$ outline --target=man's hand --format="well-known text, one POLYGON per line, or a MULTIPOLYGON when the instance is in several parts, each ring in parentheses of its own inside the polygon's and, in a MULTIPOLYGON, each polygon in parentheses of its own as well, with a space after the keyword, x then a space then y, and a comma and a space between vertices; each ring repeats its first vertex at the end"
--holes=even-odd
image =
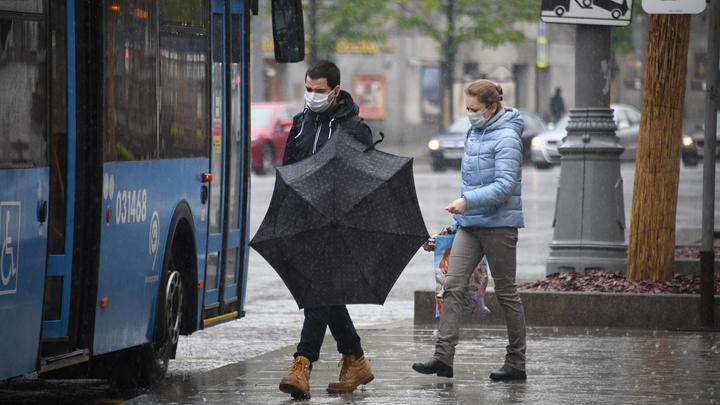
POLYGON ((452 214, 463 214, 467 209, 467 200, 463 197, 453 201, 450 205, 448 205, 445 209, 452 214))

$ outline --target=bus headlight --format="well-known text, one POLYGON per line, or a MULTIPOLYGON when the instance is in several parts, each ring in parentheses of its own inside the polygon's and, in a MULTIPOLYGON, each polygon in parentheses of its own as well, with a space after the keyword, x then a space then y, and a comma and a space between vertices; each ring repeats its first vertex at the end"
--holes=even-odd
POLYGON ((536 136, 532 138, 531 142, 532 146, 539 147, 542 145, 542 139, 539 137, 536 136))
POLYGON ((439 141, 435 139, 429 141, 428 146, 431 150, 438 150, 440 146, 439 141))
POLYGON ((694 143, 693 137, 687 136, 683 138, 683 145, 688 147, 693 145, 694 143))

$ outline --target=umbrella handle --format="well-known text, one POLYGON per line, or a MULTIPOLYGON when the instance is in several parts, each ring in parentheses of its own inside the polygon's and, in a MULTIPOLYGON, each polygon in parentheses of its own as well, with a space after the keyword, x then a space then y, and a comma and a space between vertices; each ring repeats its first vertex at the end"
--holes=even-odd
POLYGON ((368 150, 374 149, 377 144, 382 142, 383 141, 385 136, 383 132, 379 132, 379 134, 381 138, 373 143, 373 146, 367 147, 364 151, 364 153, 370 151, 368 150))

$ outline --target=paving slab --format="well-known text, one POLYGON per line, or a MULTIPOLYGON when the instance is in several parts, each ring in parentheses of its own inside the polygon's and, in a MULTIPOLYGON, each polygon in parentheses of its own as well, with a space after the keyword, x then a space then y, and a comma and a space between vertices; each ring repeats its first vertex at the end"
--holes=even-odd
POLYGON ((502 364, 507 337, 504 328, 471 326, 463 329, 457 349, 453 379, 419 374, 410 369, 413 362, 428 360, 434 351, 435 325, 414 325, 408 321, 389 326, 359 330, 376 380, 350 394, 327 394, 325 388, 329 382, 337 379, 339 355, 335 351, 333 338, 328 335, 319 361, 314 364, 311 381, 311 400, 295 401, 277 389, 292 360, 294 347, 290 346, 214 370, 190 379, 161 386, 146 394, 124 403, 129 404, 288 404, 292 403, 337 404, 358 403, 369 404, 488 404, 511 403, 554 404, 648 404, 671 403, 710 404, 720 402, 720 334, 712 330, 683 331, 588 327, 528 327, 528 381, 493 382, 488 375, 502 364))

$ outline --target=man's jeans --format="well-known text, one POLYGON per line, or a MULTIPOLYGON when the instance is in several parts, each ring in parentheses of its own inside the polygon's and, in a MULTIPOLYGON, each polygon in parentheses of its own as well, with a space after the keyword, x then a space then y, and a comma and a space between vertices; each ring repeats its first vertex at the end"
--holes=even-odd
POLYGON ((353 355, 357 358, 363 356, 363 352, 360 342, 360 338, 355 329, 352 321, 345 305, 339 306, 329 306, 310 308, 304 310, 305 317, 303 327, 301 334, 301 340, 297 347, 297 351, 293 357, 302 356, 308 358, 312 362, 316 362, 319 358, 320 350, 323 342, 327 327, 329 326, 332 335, 336 341, 338 351, 342 354, 353 355))
POLYGON ((439 323, 438 336, 434 357, 447 365, 452 366, 456 346, 458 342, 464 298, 473 271, 481 260, 483 256, 487 257, 490 273, 495 284, 495 291, 504 315, 509 339, 505 363, 519 370, 525 371, 526 335, 524 313, 516 284, 516 249, 518 232, 517 228, 491 228, 459 227, 454 239, 451 252, 448 271, 444 285, 443 308, 439 323))

